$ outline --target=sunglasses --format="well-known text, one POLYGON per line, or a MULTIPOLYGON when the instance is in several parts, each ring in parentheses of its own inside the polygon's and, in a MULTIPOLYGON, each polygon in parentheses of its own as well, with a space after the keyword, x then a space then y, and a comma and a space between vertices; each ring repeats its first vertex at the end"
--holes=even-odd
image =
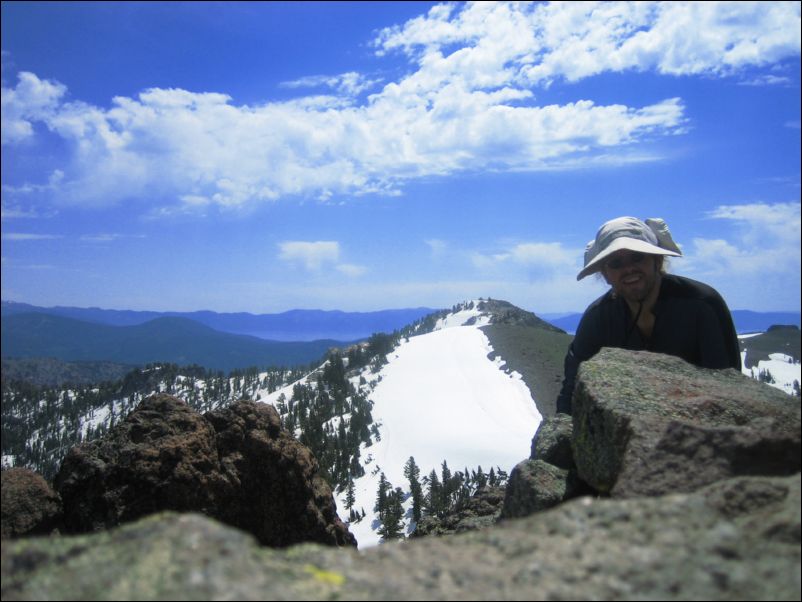
POLYGON ((646 258, 646 254, 638 252, 633 252, 628 255, 614 258, 606 262, 606 267, 615 270, 619 270, 632 265, 636 265, 642 262, 646 258))

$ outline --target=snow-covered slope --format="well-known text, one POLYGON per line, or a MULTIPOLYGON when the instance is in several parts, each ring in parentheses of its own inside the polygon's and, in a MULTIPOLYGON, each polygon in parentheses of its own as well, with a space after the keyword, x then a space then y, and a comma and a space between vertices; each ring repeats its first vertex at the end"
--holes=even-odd
MULTIPOLYGON (((434 469, 439 474, 444 459, 452 470, 475 469, 480 465, 485 472, 497 467, 507 472, 529 455, 531 440, 542 418, 529 391, 518 374, 507 375, 498 363, 491 362, 487 357, 492 349, 478 325, 446 328, 404 341, 389 357, 389 364, 379 373, 371 398, 374 402, 373 415, 379 426, 382 439, 363 451, 362 458, 367 458, 366 475, 355 481, 356 509, 367 513, 366 519, 352 525, 351 529, 362 547, 379 543, 373 512, 381 471, 393 485, 408 490, 409 485, 403 474, 404 463, 413 455, 422 475, 427 475, 434 469)), ((344 495, 339 495, 338 506, 344 508, 344 495)))
MULTIPOLYGON (((409 492, 409 484, 404 475, 404 465, 412 455, 423 477, 435 469, 439 475, 444 460, 452 471, 476 470, 480 465, 485 473, 492 469, 508 472, 519 462, 529 456, 531 440, 542 419, 528 388, 517 373, 507 374, 501 360, 492 361, 487 357, 493 350, 480 327, 489 323, 489 317, 476 309, 463 307, 439 320, 432 332, 404 339, 387 357, 388 363, 377 373, 368 368, 350 378, 352 383, 368 391, 373 405, 372 414, 381 436, 368 447, 364 445, 360 449, 365 475, 355 480, 356 512, 366 511, 365 518, 349 526, 362 548, 378 544, 381 538, 377 531, 380 525, 375 518, 374 509, 381 472, 393 486, 409 492)), ((337 491, 339 516, 346 518, 345 491, 337 491)), ((291 393, 291 386, 271 394, 264 402, 274 402, 283 393, 287 398, 291 393)), ((408 511, 404 521, 407 534, 415 527, 408 511)), ((411 509, 411 499, 406 499, 405 508, 411 509)))
POLYGON ((769 359, 759 361, 756 366, 749 368, 745 365, 746 352, 742 352, 742 373, 757 380, 765 379, 769 379, 767 384, 779 389, 790 395, 795 395, 795 386, 799 387, 802 382, 802 365, 790 356, 780 353, 773 353, 769 355, 769 359))

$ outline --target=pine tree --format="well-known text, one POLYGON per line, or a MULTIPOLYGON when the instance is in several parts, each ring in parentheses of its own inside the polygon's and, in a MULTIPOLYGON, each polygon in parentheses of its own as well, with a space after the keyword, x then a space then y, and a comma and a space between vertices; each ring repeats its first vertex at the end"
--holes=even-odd
POLYGON ((353 479, 349 478, 347 487, 346 492, 345 504, 345 508, 351 511, 355 503, 355 488, 353 479))
POLYGON ((374 510, 378 515, 380 522, 384 523, 388 502, 388 491, 391 490, 391 486, 383 472, 381 472, 376 501, 374 508, 374 510))
POLYGON ((423 492, 421 484, 419 480, 420 470, 415 461, 411 455, 404 467, 404 474, 410 484, 410 490, 413 501, 413 505, 412 509, 414 522, 419 522, 422 514, 423 497, 423 492))
POLYGON ((385 513, 382 521, 382 525, 378 531, 384 541, 395 539, 403 538, 403 508, 402 504, 404 497, 404 491, 398 487, 388 493, 385 513))
POLYGON ((427 515, 434 516, 439 516, 443 513, 442 508, 442 486, 435 470, 433 469, 428 477, 428 491, 424 500, 424 508, 427 515))

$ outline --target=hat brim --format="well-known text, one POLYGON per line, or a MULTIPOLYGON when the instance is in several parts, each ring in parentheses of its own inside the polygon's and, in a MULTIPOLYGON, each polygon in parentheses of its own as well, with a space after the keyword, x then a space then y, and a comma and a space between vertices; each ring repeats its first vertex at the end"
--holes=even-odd
POLYGON ((621 250, 628 250, 652 255, 673 256, 681 257, 681 253, 676 252, 665 249, 641 240, 625 237, 619 237, 614 240, 598 255, 581 270, 577 276, 577 281, 591 274, 601 270, 604 260, 612 254, 621 250))

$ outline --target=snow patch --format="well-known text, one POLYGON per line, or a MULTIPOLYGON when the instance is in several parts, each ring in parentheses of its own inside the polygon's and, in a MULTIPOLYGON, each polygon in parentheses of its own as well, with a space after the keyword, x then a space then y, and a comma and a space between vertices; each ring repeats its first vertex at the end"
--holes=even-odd
MULTIPOLYGON (((435 469, 439 476, 442 462, 446 460, 452 472, 481 467, 485 473, 496 466, 509 473, 516 464, 529 456, 532 438, 542 419, 529 390, 518 373, 505 373, 501 360, 491 361, 487 356, 494 351, 478 324, 465 327, 455 326, 462 320, 478 316, 477 312, 469 310, 444 318, 440 330, 403 341, 388 357, 388 363, 375 379, 375 388, 371 394, 374 422, 380 425, 381 440, 360 451, 367 474, 354 481, 357 512, 365 511, 366 518, 349 526, 362 548, 373 546, 380 542, 373 510, 381 471, 393 486, 409 491, 409 484, 403 473, 404 464, 413 455, 423 477, 435 469)), ((348 517, 345 507, 345 492, 341 492, 337 499, 341 517, 348 517)), ((411 507, 411 500, 406 500, 405 508, 411 507)), ((406 532, 412 527, 406 520, 406 532)))

